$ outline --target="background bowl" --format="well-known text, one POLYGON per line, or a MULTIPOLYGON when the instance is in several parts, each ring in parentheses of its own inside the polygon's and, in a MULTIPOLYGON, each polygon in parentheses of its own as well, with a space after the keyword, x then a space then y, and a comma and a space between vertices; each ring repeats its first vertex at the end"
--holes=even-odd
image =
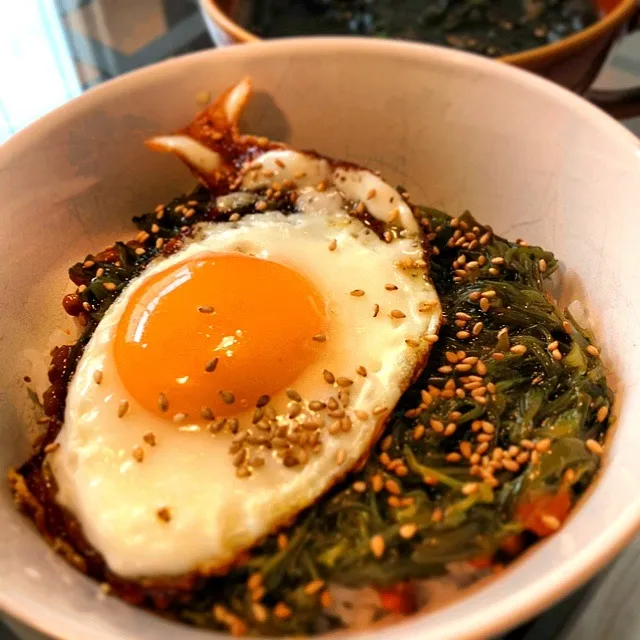
MULTIPOLYGON (((548 82, 514 68, 455 51, 402 43, 351 39, 291 40, 206 52, 165 62, 100 86, 34 124, 0 148, 0 290, 2 294, 0 338, 0 476, 25 459, 29 450, 27 434, 33 418, 22 377, 28 372, 24 350, 48 348, 54 328, 68 325, 59 303, 67 287, 66 268, 77 259, 115 239, 132 235, 131 216, 150 209, 192 183, 190 175, 173 158, 148 152, 141 143, 149 135, 181 127, 194 115, 196 94, 204 89, 216 94, 248 73, 255 79, 257 93, 246 114, 244 129, 380 169, 388 180, 404 184, 417 201, 459 214, 467 208, 502 234, 543 244, 563 258, 563 300, 580 299, 586 304, 617 391, 617 432, 610 445, 602 478, 559 533, 530 551, 496 580, 446 608, 409 619, 389 629, 364 633, 360 638, 464 640, 489 636, 530 616, 592 575, 637 531, 640 519, 640 429, 640 342, 637 338, 637 319, 640 315, 637 239, 640 235, 640 145, 630 133, 586 102, 548 82)), ((176 625, 112 599, 99 598, 99 587, 59 559, 13 506, 5 482, 0 483, 0 608, 56 637, 77 640, 203 640, 219 636, 176 625)))
MULTIPOLYGON (((618 37, 628 29, 637 26, 639 7, 637 0, 595 0, 602 14, 601 19, 586 29, 557 42, 499 58, 503 61, 536 73, 581 94, 586 92, 601 69, 611 47, 618 37)), ((219 46, 232 44, 257 42, 261 39, 233 20, 231 8, 245 0, 199 0, 201 11, 212 39, 219 46)), ((618 117, 630 117, 640 114, 640 88, 622 92, 599 92, 593 98, 604 108, 612 112, 618 117)))

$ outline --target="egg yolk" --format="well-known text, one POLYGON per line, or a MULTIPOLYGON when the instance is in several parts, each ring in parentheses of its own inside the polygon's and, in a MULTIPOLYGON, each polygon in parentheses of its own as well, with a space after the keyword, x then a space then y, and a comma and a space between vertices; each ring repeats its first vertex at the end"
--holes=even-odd
POLYGON ((222 253, 208 255, 175 265, 147 279, 130 297, 118 326, 114 346, 116 367, 123 383, 133 399, 150 411, 172 417, 182 413, 192 420, 199 420, 204 408, 209 408, 216 417, 229 416, 256 405, 260 396, 271 396, 291 385, 305 368, 317 358, 326 347, 323 341, 327 328, 326 304, 323 298, 306 278, 291 268, 274 262, 237 253, 222 253))

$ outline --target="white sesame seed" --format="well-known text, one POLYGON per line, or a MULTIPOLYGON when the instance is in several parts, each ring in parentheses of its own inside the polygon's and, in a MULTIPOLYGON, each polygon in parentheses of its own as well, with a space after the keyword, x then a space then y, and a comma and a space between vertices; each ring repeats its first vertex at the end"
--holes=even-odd
POLYGON ((413 523, 407 523, 409 524, 402 525, 399 530, 400 536, 405 539, 410 539, 418 532, 418 528, 417 524, 413 523))
POLYGON ((384 555, 385 549, 385 544, 384 539, 382 535, 376 535, 371 538, 370 543, 370 547, 372 552, 375 557, 380 558, 384 555))
POLYGON ((607 405, 600 407, 600 408, 597 413, 596 418, 598 422, 603 422, 607 417, 609 413, 609 409, 607 405))
POLYGON ((551 447, 551 440, 550 438, 546 438, 537 442, 535 446, 536 450, 541 453, 548 452, 551 447))
POLYGON ((274 608, 273 611, 274 616, 279 619, 285 619, 289 618, 292 614, 291 610, 286 604, 282 602, 278 602, 274 608))
POLYGON ((225 404, 232 404, 236 401, 235 400, 234 394, 228 391, 220 391, 219 394, 222 400, 225 404))
POLYGON ((372 488, 375 493, 379 493, 384 487, 384 482, 383 477, 379 474, 375 474, 371 479, 371 484, 372 488))
POLYGON ((169 404, 166 396, 164 393, 160 393, 158 397, 158 406, 160 410, 160 411, 165 412, 169 409, 169 404))
POLYGON ((235 454, 232 463, 236 467, 240 467, 245 462, 247 455, 247 449, 242 448, 235 454))
POLYGON ((320 592, 324 588, 325 584, 324 580, 316 579, 304 586, 304 593, 310 596, 314 595, 320 592))
POLYGON ((220 359, 216 357, 208 361, 205 365, 205 371, 210 373, 215 371, 219 360, 220 359))
POLYGON ((333 603, 333 598, 331 594, 328 590, 326 590, 322 592, 320 600, 322 607, 327 608, 331 607, 333 603))
POLYGON ((476 365, 476 370, 479 375, 482 376, 486 375, 488 371, 486 364, 485 365, 483 361, 478 361, 476 365))
POLYGON ((161 521, 165 522, 169 522, 171 519, 171 514, 170 510, 166 507, 161 507, 156 512, 157 516, 161 521))
POLYGON ((561 526, 561 523, 559 519, 552 515, 546 514, 541 517, 541 521, 550 529, 554 531, 558 530, 561 526))
POLYGON ((519 471, 520 467, 518 463, 512 460, 507 459, 505 458, 502 462, 504 468, 511 472, 515 473, 519 471))
POLYGON ((401 489, 399 484, 394 480, 390 479, 385 482, 385 489, 390 493, 394 495, 400 495, 401 493, 401 489))
POLYGON ((437 433, 443 433, 445 428, 444 423, 439 420, 432 418, 429 421, 430 427, 437 433))
POLYGON ((252 611, 253 615, 257 622, 262 623, 266 621, 268 616, 268 612, 266 607, 262 603, 256 602, 252 604, 252 611))
POLYGON ((300 395, 295 389, 290 388, 285 391, 285 393, 289 399, 294 401, 296 402, 300 402, 302 401, 302 397, 300 395))
POLYGON ((588 439, 585 444, 588 449, 593 453, 600 456, 604 453, 603 447, 594 439, 588 439))
POLYGON ((124 400, 121 400, 118 406, 118 413, 117 411, 118 418, 123 418, 126 414, 128 411, 129 407, 129 403, 126 399, 122 399, 124 400))
POLYGON ((472 494, 477 492, 478 488, 478 484, 476 483, 466 483, 462 488, 462 493, 466 495, 472 495, 472 494))

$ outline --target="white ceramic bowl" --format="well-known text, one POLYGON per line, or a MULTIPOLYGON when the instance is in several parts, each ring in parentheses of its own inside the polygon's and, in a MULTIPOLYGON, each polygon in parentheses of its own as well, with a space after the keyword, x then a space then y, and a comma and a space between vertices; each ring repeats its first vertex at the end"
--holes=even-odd
MULTIPOLYGON (((408 44, 362 40, 321 39, 282 41, 206 52, 165 62, 98 87, 17 135, 0 149, 0 307, 0 475, 26 458, 28 452, 24 349, 45 347, 54 328, 67 322, 60 308, 67 266, 86 253, 131 233, 130 217, 163 201, 191 183, 191 178, 174 159, 148 152, 141 144, 146 136, 183 126, 195 112, 195 95, 205 88, 215 94, 248 73, 254 78, 258 93, 247 112, 245 129, 383 170, 385 177, 405 185, 416 200, 457 214, 467 208, 502 234, 520 236, 554 250, 564 262, 564 299, 578 298, 587 304, 617 391, 617 424, 600 481, 559 534, 534 548, 489 585, 434 613, 413 617, 390 629, 365 632, 360 638, 463 640, 490 636, 534 614, 591 576, 634 535, 640 522, 640 428, 640 343, 636 321, 640 315, 640 146, 630 133, 581 99, 541 79, 502 64, 448 50, 408 44)), ((25 518, 14 510, 5 482, 0 484, 0 607, 54 637, 77 640, 192 640, 219 637, 165 621, 112 599, 98 599, 98 586, 69 567, 48 548, 25 518)))

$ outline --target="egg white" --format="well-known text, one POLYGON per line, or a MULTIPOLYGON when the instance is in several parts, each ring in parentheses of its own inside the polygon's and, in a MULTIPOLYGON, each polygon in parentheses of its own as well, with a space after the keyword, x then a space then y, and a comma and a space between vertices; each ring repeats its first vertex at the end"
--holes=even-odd
MULTIPOLYGON (((423 363, 440 321, 439 300, 423 269, 406 270, 397 266, 398 261, 423 258, 421 240, 410 220, 411 231, 387 244, 344 209, 346 195, 333 186, 321 192, 309 185, 299 188, 298 212, 290 215, 274 212, 245 215, 240 221, 201 225, 194 241, 173 256, 154 262, 124 290, 105 315, 88 344, 69 386, 64 424, 57 439, 60 448, 47 456, 58 487, 57 502, 76 516, 89 543, 102 554, 110 570, 126 578, 173 576, 196 570, 205 572, 224 567, 249 547, 307 507, 357 463, 370 448, 384 420, 423 363), (118 323, 132 295, 148 278, 183 261, 219 251, 237 251, 281 263, 306 276, 326 300, 329 312, 329 331, 322 357, 307 368, 293 386, 307 402, 337 396, 337 389, 323 381, 323 369, 354 380, 348 414, 360 409, 370 414, 366 420, 353 419, 353 430, 336 436, 322 435, 323 449, 303 467, 290 469, 272 456, 250 478, 237 478, 228 449, 234 436, 224 433, 213 435, 196 423, 175 424, 147 411, 128 396, 114 364, 113 343, 118 323), (129 399, 130 409, 122 419, 117 417, 120 400, 129 399), (146 453, 142 462, 133 460, 132 448, 141 445, 146 453), (156 447, 144 444, 143 435, 150 430, 156 434, 156 447), (156 512, 164 506, 171 512, 170 522, 161 521, 156 512), (402 310, 406 317, 398 320, 389 316, 392 309, 402 310), (94 371, 103 371, 101 385, 94 382, 94 371), (354 288, 366 291, 362 298, 349 295, 354 288), (356 376, 357 366, 367 368, 367 377, 356 376), (335 252, 327 249, 333 239, 338 242, 335 252), (395 284, 399 289, 389 292, 384 284, 395 284), (387 408, 374 416, 374 408, 387 408), (380 306, 374 318, 374 305, 380 306)), ((368 192, 374 187, 386 197, 390 188, 401 207, 407 207, 397 193, 368 171, 363 186, 368 192)), ((313 184, 330 169, 321 164, 313 164, 313 184)), ((287 400, 282 393, 273 397, 274 406, 285 407, 287 400)), ((238 414, 241 425, 251 424, 251 416, 238 414)), ((358 184, 364 176, 350 175, 349 180, 358 184)))

